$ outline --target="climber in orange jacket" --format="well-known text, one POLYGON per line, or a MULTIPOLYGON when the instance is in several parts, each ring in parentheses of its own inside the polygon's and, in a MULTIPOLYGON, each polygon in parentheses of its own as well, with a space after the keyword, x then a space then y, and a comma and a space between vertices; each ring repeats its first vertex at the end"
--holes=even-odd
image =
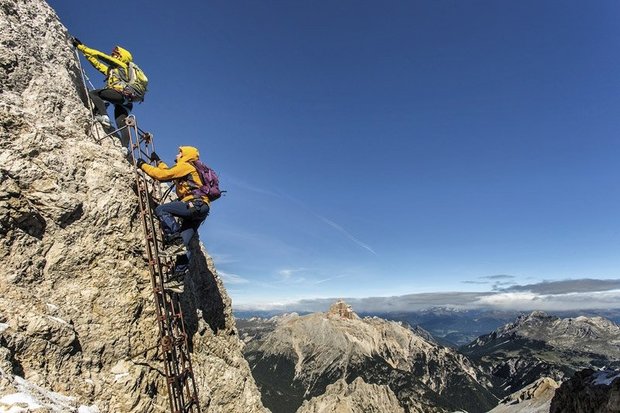
MULTIPOLYGON (((129 63, 133 61, 131 53, 127 50, 119 46, 114 47, 111 56, 86 46, 78 38, 72 38, 72 44, 83 53, 86 58, 93 66, 96 69, 106 76, 106 87, 101 89, 91 90, 89 93, 95 107, 93 112, 95 119, 101 123, 105 128, 111 125, 107 112, 105 101, 112 103, 114 106, 114 115, 117 128, 122 128, 125 124, 125 119, 129 114, 133 108, 132 98, 125 93, 127 82, 129 75, 128 71, 129 63)), ((126 128, 121 131, 121 143, 124 148, 128 147, 130 138, 129 132, 126 128)))
POLYGON ((178 277, 183 275, 187 272, 191 255, 189 244, 199 227, 209 214, 210 208, 209 197, 196 195, 196 188, 203 184, 199 173, 194 165, 199 159, 199 152, 195 147, 187 146, 181 146, 176 157, 176 164, 169 168, 154 151, 151 155, 151 161, 156 162, 156 167, 148 164, 142 159, 138 159, 136 166, 154 179, 161 181, 174 181, 178 200, 160 205, 154 210, 162 225, 165 244, 170 245, 181 242, 185 245, 187 251, 185 255, 178 256, 174 271, 174 275, 178 277), (182 223, 177 222, 176 218, 180 218, 182 223))

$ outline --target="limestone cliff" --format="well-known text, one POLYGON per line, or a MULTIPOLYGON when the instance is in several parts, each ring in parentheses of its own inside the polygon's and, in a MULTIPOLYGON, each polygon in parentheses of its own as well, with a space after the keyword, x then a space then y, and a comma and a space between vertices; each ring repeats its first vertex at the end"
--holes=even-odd
POLYGON ((304 401, 302 405, 295 413, 354 413, 358 412, 373 413, 404 413, 404 409, 401 407, 397 398, 391 389, 385 385, 367 384, 361 377, 357 377, 352 383, 348 384, 342 379, 328 386, 325 393, 308 401, 304 401))
MULTIPOLYGON (((0 0, 0 410, 21 399, 15 395, 34 388, 44 411, 55 411, 43 399, 62 401, 61 411, 77 411, 78 406, 89 406, 92 412, 154 412, 168 409, 166 389, 157 347, 157 327, 140 223, 138 219, 133 171, 111 139, 97 143, 88 133, 91 128, 75 58, 66 31, 51 8, 41 0, 0 0)), ((181 298, 188 330, 194 371, 202 405, 210 412, 265 412, 257 389, 242 354, 229 299, 212 262, 197 243, 193 247, 196 259, 181 298)))
POLYGON ((512 394, 504 399, 493 409, 488 413, 548 413, 552 399, 559 384, 550 378, 544 377, 527 386, 523 389, 512 394))
POLYGON ((608 366, 620 369, 620 326, 609 320, 599 317, 560 318, 535 310, 532 314, 519 316, 515 321, 482 336, 460 350, 473 359, 480 362, 484 369, 488 371, 494 384, 494 391, 496 395, 503 398, 542 377, 549 377, 559 382, 564 381, 575 372, 585 368, 608 366))
POLYGON ((616 370, 605 370, 595 371, 591 369, 585 369, 575 373, 575 375, 565 382, 557 389, 551 402, 549 412, 552 413, 562 413, 566 412, 577 413, 620 413, 620 371, 616 370))
MULTIPOLYGON (((274 412, 285 413, 297 410, 305 400, 322 395, 330 385, 344 378, 349 383, 360 377, 365 383, 389 387, 406 413, 423 413, 451 411, 462 409, 472 412, 485 412, 496 404, 496 400, 490 393, 486 379, 468 359, 449 348, 443 347, 404 325, 374 317, 359 318, 344 302, 339 302, 326 313, 317 313, 301 316, 291 314, 268 321, 272 331, 254 329, 255 335, 247 336, 245 354, 251 365, 253 374, 261 388, 264 404, 274 412)), ((261 324, 257 319, 253 324, 261 324)))

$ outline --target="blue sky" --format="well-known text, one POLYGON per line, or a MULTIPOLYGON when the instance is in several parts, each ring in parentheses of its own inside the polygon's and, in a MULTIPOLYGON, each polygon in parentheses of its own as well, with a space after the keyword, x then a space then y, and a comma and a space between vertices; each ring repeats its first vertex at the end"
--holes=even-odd
MULTIPOLYGON (((123 2, 123 12, 108 13, 112 3, 49 0, 66 28, 88 46, 109 52, 116 43, 130 50, 151 81, 146 101, 133 110, 141 127, 154 133, 158 154, 171 162, 179 144, 198 146, 203 160, 219 172, 227 196, 216 202, 200 233, 237 308, 267 308, 273 304, 320 298, 390 296, 438 292, 498 292, 502 287, 493 276, 504 275, 508 285, 526 285, 582 279, 619 279, 620 262, 620 198, 618 194, 620 118, 620 27, 617 23, 620 7, 617 1, 329 1, 184 1, 177 7, 159 0, 123 2)), ((88 70, 97 88, 104 81, 98 73, 88 70)))

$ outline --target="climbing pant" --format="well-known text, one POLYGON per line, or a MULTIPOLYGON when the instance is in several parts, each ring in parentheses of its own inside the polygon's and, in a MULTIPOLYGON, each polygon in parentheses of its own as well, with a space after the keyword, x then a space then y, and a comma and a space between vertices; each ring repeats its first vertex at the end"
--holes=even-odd
MULTIPOLYGON (((111 102, 114 106, 114 116, 117 128, 122 128, 125 124, 125 120, 129 113, 133 109, 133 104, 127 101, 124 95, 118 91, 106 88, 102 89, 91 90, 89 94, 95 106, 94 115, 107 115, 107 109, 104 101, 111 102)), ((121 143, 123 147, 128 147, 130 138, 128 129, 123 129, 121 132, 121 143)))
POLYGON ((208 204, 201 201, 194 200, 192 203, 195 207, 191 208, 188 202, 176 201, 160 205, 155 209, 155 213, 161 222, 163 231, 167 235, 178 233, 181 235, 183 242, 187 249, 187 255, 188 261, 191 257, 189 245, 190 241, 196 233, 199 227, 208 215, 210 209, 208 204), (176 221, 175 217, 181 218, 181 225, 176 221))

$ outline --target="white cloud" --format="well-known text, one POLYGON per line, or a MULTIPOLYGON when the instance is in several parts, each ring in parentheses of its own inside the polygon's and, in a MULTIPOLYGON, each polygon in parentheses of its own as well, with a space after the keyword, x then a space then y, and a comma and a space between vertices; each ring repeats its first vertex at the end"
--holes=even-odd
POLYGON ((218 266, 229 264, 233 264, 238 262, 238 259, 234 258, 232 255, 228 254, 210 253, 211 256, 214 261, 217 262, 218 266))
MULTIPOLYGON (((458 309, 491 309, 525 311, 541 310, 546 311, 559 311, 613 309, 620 309, 620 289, 612 290, 575 292, 552 294, 544 294, 528 291, 458 292, 421 293, 398 296, 354 298, 340 297, 326 297, 276 303, 261 303, 261 310, 312 312, 326 311, 332 303, 341 298, 351 305, 356 312, 401 312, 416 311, 436 307, 444 307, 458 309)), ((252 304, 246 303, 243 309, 259 309, 252 304)), ((319 283, 328 280, 318 280, 319 283)))
POLYGON ((472 307, 490 307, 494 308, 524 311, 536 310, 553 311, 567 311, 574 310, 620 308, 620 290, 613 291, 576 293, 556 294, 540 294, 529 292, 509 292, 499 293, 482 297, 472 303, 472 307))
POLYGON ((218 272, 218 273, 223 279, 226 284, 245 284, 250 282, 246 279, 241 276, 235 274, 219 271, 218 272))
POLYGON ((301 267, 299 268, 290 268, 279 270, 277 274, 283 282, 301 282, 305 280, 305 278, 296 276, 298 274, 306 272, 308 269, 301 267))

